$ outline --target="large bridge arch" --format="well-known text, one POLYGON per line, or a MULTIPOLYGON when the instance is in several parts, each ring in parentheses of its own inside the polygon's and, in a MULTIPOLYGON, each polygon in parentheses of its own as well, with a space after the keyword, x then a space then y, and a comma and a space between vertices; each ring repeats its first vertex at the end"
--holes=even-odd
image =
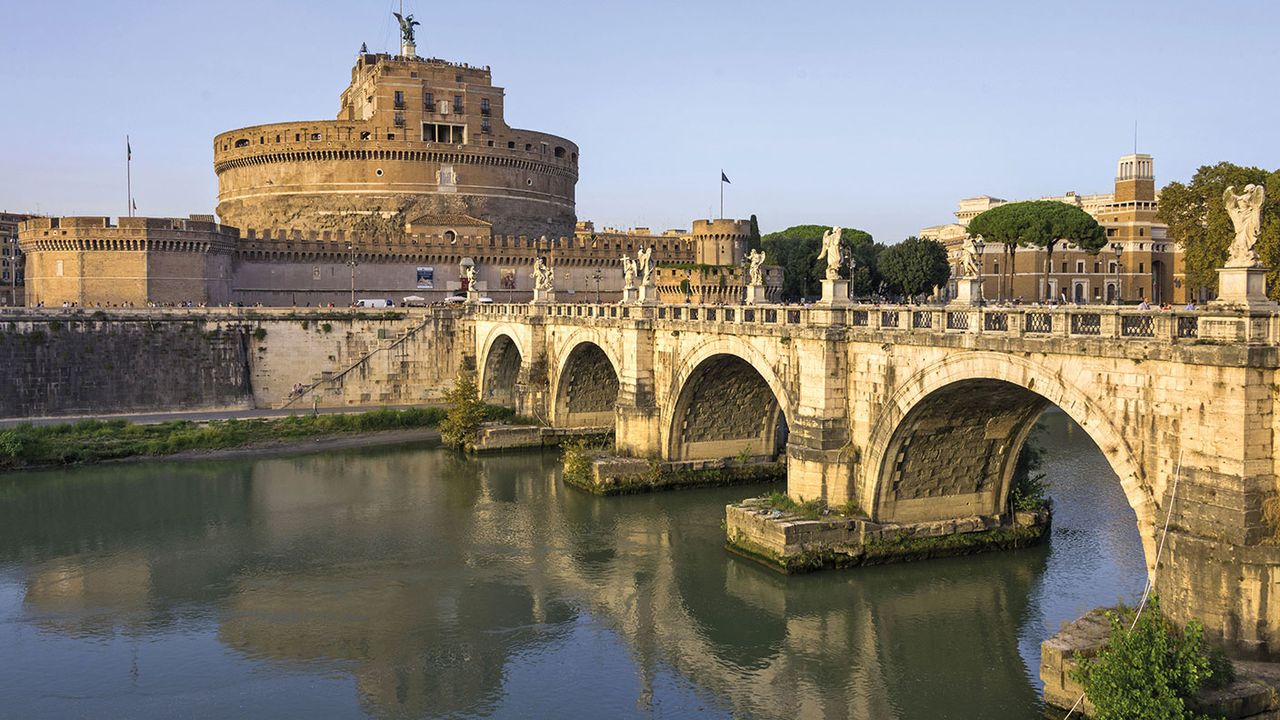
POLYGON ((1080 426, 1101 451, 1117 475, 1136 518, 1150 572, 1153 568, 1156 547, 1157 509, 1150 482, 1130 443, 1104 410, 1080 388, 1064 380, 1060 372, 1025 359, 997 353, 968 353, 923 367, 902 383, 884 404, 870 434, 860 500, 876 520, 905 522, 1001 512, 1006 502, 1017 456, 1037 419, 1047 407, 1056 406, 1080 426))
POLYGON ((766 358, 748 343, 735 338, 720 338, 702 343, 689 351, 675 373, 660 414, 663 419, 661 442, 666 458, 672 460, 715 459, 742 455, 774 457, 783 449, 792 408, 790 393, 766 358))
POLYGON ((556 375, 550 379, 551 397, 551 424, 556 427, 597 427, 614 425, 615 409, 620 387, 620 363, 610 344, 589 330, 577 329, 557 343, 559 358, 552 368, 556 375))
POLYGON ((528 347, 521 347, 519 340, 521 334, 500 326, 491 329, 481 346, 478 363, 479 375, 477 382, 482 400, 487 403, 514 408, 519 406, 519 395, 517 387, 521 380, 521 371, 528 354, 528 347))

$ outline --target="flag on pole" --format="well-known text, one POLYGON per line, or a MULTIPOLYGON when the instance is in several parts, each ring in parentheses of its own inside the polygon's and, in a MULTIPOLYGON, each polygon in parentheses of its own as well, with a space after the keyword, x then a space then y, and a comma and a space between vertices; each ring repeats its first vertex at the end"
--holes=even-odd
POLYGON ((132 200, 132 207, 133 211, 137 211, 136 199, 132 200))
POLYGON ((721 181, 723 183, 727 183, 731 184, 731 183, 729 179, 723 170, 722 169, 721 176, 722 174, 721 181))
POLYGON ((128 135, 126 139, 127 155, 127 160, 131 161, 131 146, 128 135))

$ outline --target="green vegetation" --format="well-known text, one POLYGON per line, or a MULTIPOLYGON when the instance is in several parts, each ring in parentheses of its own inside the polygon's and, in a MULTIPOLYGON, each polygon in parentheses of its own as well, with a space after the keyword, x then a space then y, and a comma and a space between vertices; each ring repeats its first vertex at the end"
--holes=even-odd
POLYGON ((1044 449, 1037 438, 1043 431, 1042 426, 1037 425, 1024 444, 1016 463, 1009 501, 1011 509, 1017 511, 1037 512, 1046 506, 1046 493, 1048 486, 1045 474, 1041 471, 1044 460, 1044 449))
MULTIPOLYGON (((781 266, 784 271, 782 294, 783 300, 795 300, 820 295, 821 281, 825 275, 826 265, 819 257, 823 234, 832 228, 824 225, 799 225, 762 236, 761 243, 769 264, 781 266)), ((876 258, 884 246, 873 242, 872 236, 861 230, 845 228, 840 236, 845 257, 852 254, 857 264, 852 290, 855 295, 867 295, 877 290, 881 281, 877 268, 876 258)), ((840 268, 841 277, 848 277, 848 266, 840 268)))
POLYGON ((750 225, 747 250, 757 250, 761 249, 761 242, 762 240, 757 217, 755 214, 751 214, 749 221, 750 225))
POLYGON ((440 424, 442 441, 446 446, 465 451, 474 450, 475 441, 481 425, 487 418, 486 405, 480 400, 475 374, 469 370, 463 370, 458 373, 453 386, 445 396, 446 416, 440 424))
POLYGON ((798 515, 806 519, 816 519, 823 516, 835 515, 849 517, 866 517, 857 504, 855 500, 850 500, 843 505, 831 506, 819 499, 803 501, 797 501, 793 499, 783 491, 775 490, 761 497, 769 507, 788 513, 798 515))
POLYGON ((234 448, 322 435, 354 433, 437 426, 444 417, 444 409, 431 407, 400 410, 386 409, 357 414, 297 415, 276 419, 230 420, 201 423, 178 421, 153 424, 136 424, 123 420, 86 420, 74 423, 37 426, 26 424, 0 431, 0 469, 11 470, 25 467, 96 462, 138 456, 159 456, 183 451, 234 448))
POLYGON ((267 333, 266 329, 262 327, 259 327, 254 330, 253 335, 254 338, 259 341, 265 338, 267 333))
POLYGON ((1048 282, 1053 250, 1059 241, 1067 241, 1088 252, 1095 253, 1107 244, 1105 232, 1089 214, 1080 208, 1056 201, 1040 200, 1002 204, 973 217, 968 226, 969 233, 981 237, 986 244, 1004 244, 1005 271, 1000 278, 998 297, 1004 300, 1004 275, 1008 276, 1011 289, 1016 256, 1015 249, 1019 246, 1036 246, 1046 250, 1044 272, 1043 292, 1047 295, 1049 286, 1048 282))
POLYGON ((563 479, 566 483, 580 487, 589 487, 593 480, 593 462, 598 454, 599 448, 591 445, 584 441, 577 441, 564 446, 562 452, 563 479))
POLYGON ((1270 268, 1267 278, 1268 293, 1272 299, 1280 298, 1280 170, 1271 171, 1222 162, 1215 165, 1199 167, 1189 183, 1172 182, 1161 190, 1158 218, 1168 225, 1168 239, 1183 244, 1186 267, 1186 281, 1191 289, 1213 289, 1217 287, 1217 269, 1224 265, 1235 232, 1223 202, 1223 191, 1230 185, 1239 193, 1248 183, 1266 187, 1266 200, 1263 206, 1261 231, 1256 248, 1263 266, 1270 268))
POLYGON ((1093 716, 1097 720, 1120 720, 1134 718, 1149 720, 1198 720, 1209 717, 1191 707, 1193 698, 1202 689, 1222 686, 1234 680, 1234 670, 1230 662, 1219 652, 1211 651, 1203 642, 1203 626, 1194 619, 1180 631, 1161 614, 1157 596, 1152 595, 1146 609, 1131 630, 1133 611, 1124 609, 1106 613, 1112 629, 1106 646, 1095 659, 1083 659, 1072 675, 1084 688, 1095 709, 1093 716))
POLYGON ((877 267, 886 284, 894 290, 908 298, 916 297, 946 283, 950 276, 950 267, 945 249, 940 242, 911 236, 897 244, 887 247, 878 256, 877 267))

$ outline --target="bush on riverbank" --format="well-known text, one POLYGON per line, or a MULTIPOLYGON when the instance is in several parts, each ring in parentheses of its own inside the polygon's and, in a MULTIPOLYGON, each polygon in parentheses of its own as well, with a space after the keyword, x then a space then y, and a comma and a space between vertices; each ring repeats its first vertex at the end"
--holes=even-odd
POLYGON ((204 423, 177 421, 152 424, 136 424, 123 420, 85 420, 73 423, 37 426, 26 424, 0 431, 0 470, 34 466, 88 463, 137 456, 158 456, 190 450, 237 448, 267 442, 293 440, 320 435, 343 434, 438 426, 444 418, 445 410, 435 407, 397 410, 385 409, 356 414, 297 415, 280 418, 245 420, 221 420, 204 423))
POLYGON ((1152 720, 1197 720, 1210 718, 1192 709, 1193 700, 1201 689, 1221 687, 1234 680, 1234 669, 1223 653, 1210 650, 1203 641, 1203 628, 1199 621, 1193 620, 1180 630, 1162 615, 1157 597, 1152 595, 1146 609, 1131 630, 1133 611, 1129 609, 1106 613, 1111 625, 1111 633, 1106 646, 1096 658, 1082 660, 1078 669, 1072 673, 1074 679, 1082 684, 1095 709, 1093 717, 1097 720, 1119 720, 1133 718, 1152 720))
POLYGON ((480 426, 488 417, 486 406, 479 397, 479 391, 474 373, 469 370, 462 370, 458 374, 452 387, 445 395, 445 416, 440 424, 441 439, 446 446, 465 451, 473 450, 480 426))

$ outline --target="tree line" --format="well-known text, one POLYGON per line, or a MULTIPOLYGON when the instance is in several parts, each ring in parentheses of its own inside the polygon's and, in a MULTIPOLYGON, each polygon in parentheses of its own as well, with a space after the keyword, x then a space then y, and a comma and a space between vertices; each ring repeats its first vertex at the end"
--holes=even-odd
MULTIPOLYGON (((886 296, 893 295, 910 298, 927 293, 947 282, 950 272, 946 249, 938 242, 913 236, 889 246, 874 241, 870 234, 860 229, 846 228, 841 231, 842 256, 848 260, 839 270, 841 278, 850 280, 851 294, 856 297, 886 296)), ((822 280, 826 273, 826 263, 820 256, 823 235, 833 228, 823 225, 798 225, 780 231, 763 235, 760 242, 768 263, 782 267, 784 271, 782 297, 786 302, 820 297, 822 280)))

